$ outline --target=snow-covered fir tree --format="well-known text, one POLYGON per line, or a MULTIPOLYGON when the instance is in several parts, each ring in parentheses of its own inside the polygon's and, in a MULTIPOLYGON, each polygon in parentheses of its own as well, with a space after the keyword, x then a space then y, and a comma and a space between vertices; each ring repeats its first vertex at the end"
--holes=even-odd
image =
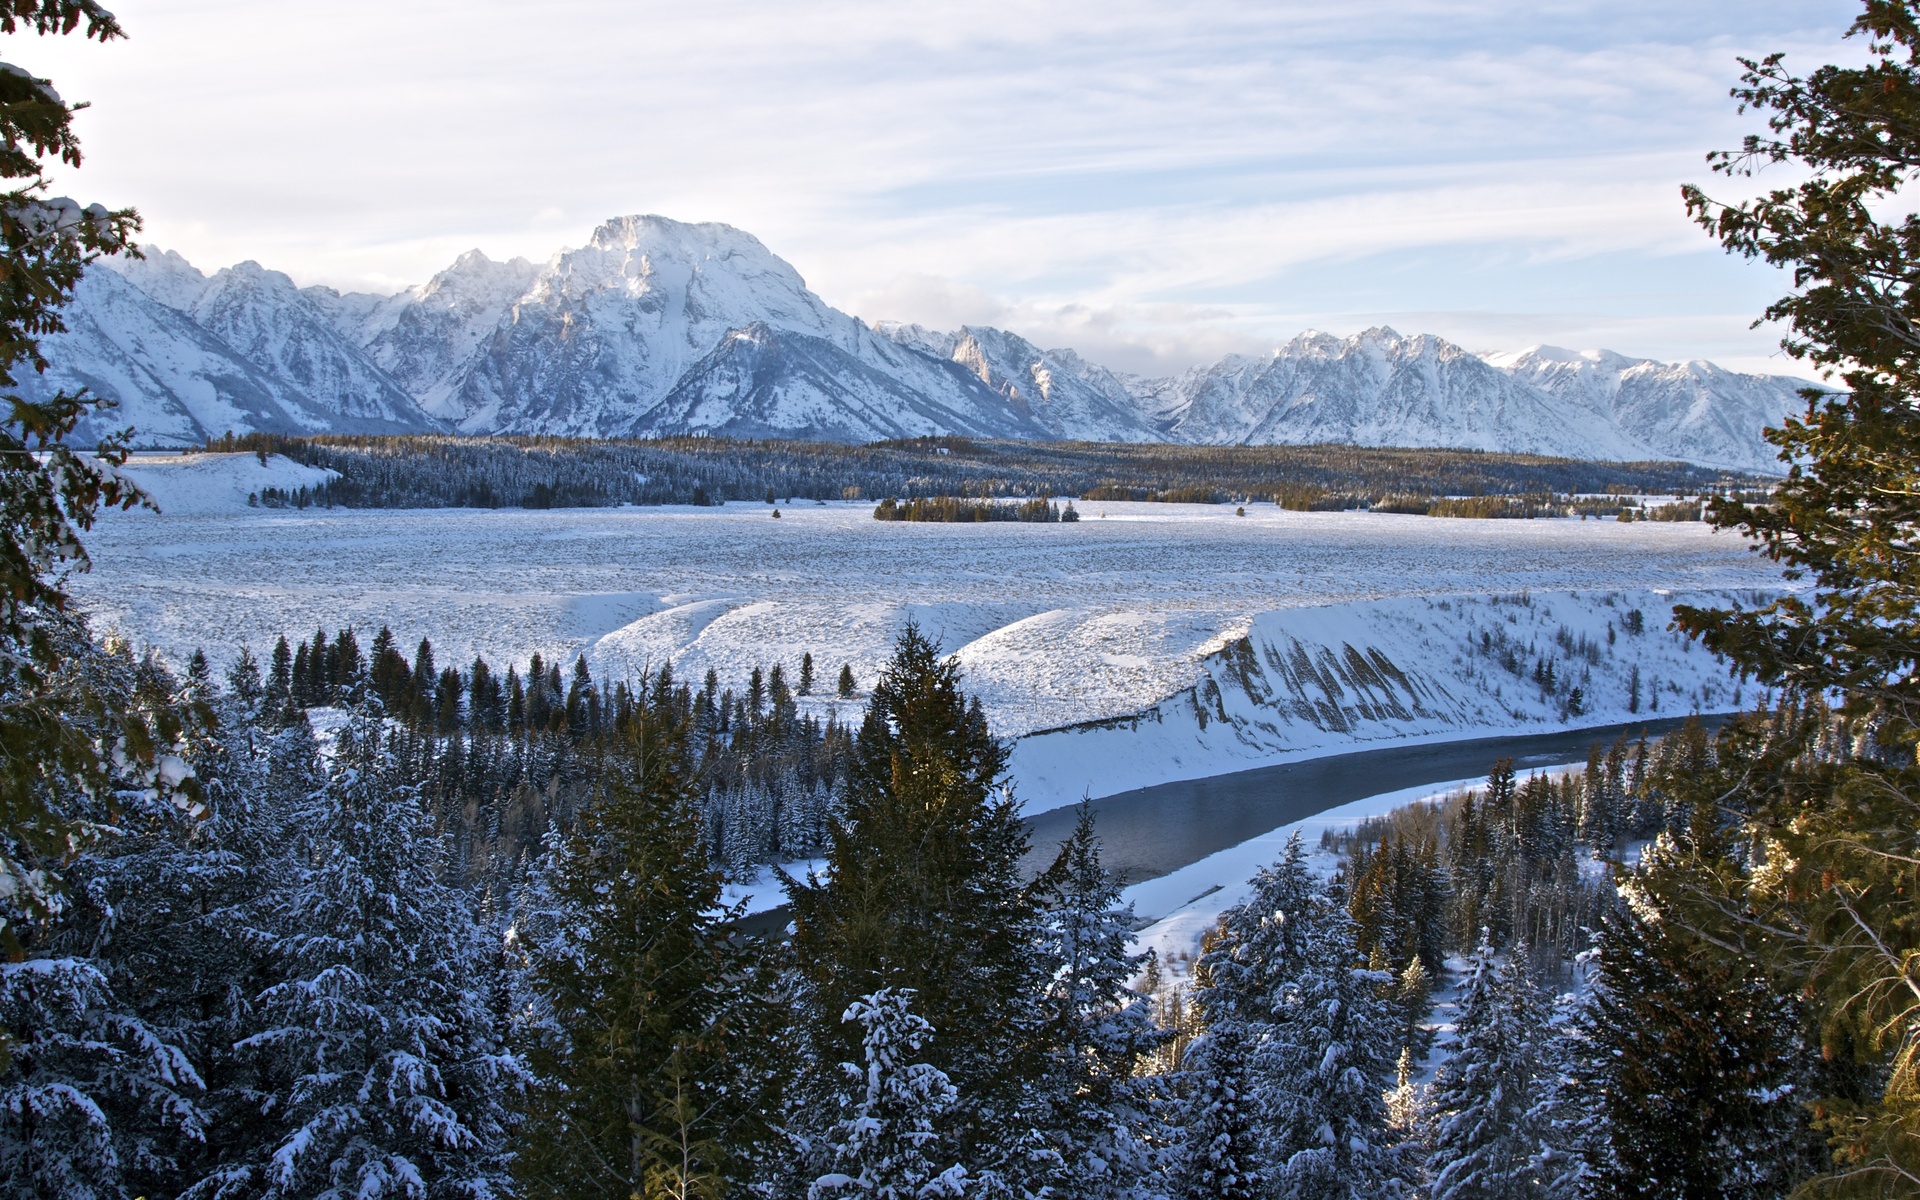
POLYGON ((1180 1075, 1185 1090, 1179 1104, 1179 1133, 1169 1183, 1179 1200, 1252 1200, 1263 1195, 1262 1114, 1249 1064, 1250 1048, 1241 1023, 1228 1019, 1207 1030, 1187 1045, 1180 1075))
POLYGON ((1120 903, 1120 885, 1103 866, 1091 808, 1082 805, 1073 832, 1041 880, 1043 953, 1054 969, 1044 1002, 1052 1064, 1041 1119, 1049 1144, 1060 1157, 1062 1166, 1055 1196, 1112 1197, 1125 1195, 1152 1169, 1154 1112, 1146 1081, 1135 1076, 1135 1065, 1167 1040, 1153 1021, 1150 1001, 1129 988, 1146 957, 1128 953, 1134 924, 1132 905, 1120 903))
POLYGON ((68 867, 66 892, 34 897, 0 886, 0 912, 6 913, 17 956, 0 968, 0 1197, 122 1200, 154 1185, 176 1186, 207 1139, 204 1084, 189 1052, 191 1029, 172 1005, 149 1003, 156 993, 196 966, 149 957, 137 932, 178 924, 167 887, 195 888, 191 857, 182 858, 178 843, 203 812, 200 787, 185 756, 192 737, 174 678, 152 658, 136 659, 123 642, 92 645, 77 622, 67 631, 77 636, 51 680, 56 688, 90 701, 67 715, 70 735, 111 747, 87 787, 50 769, 39 785, 60 797, 50 807, 72 817, 75 844, 88 849, 68 867), (135 728, 162 739, 136 751, 123 740, 135 728))
POLYGON ((1544 1194, 1536 1163, 1547 1131, 1540 1125, 1545 1079, 1540 1044, 1545 1034, 1547 1011, 1544 999, 1519 955, 1499 963, 1491 947, 1483 945, 1475 955, 1461 994, 1455 1022, 1457 1040, 1438 1073, 1430 1099, 1432 1128, 1426 1167, 1432 1200, 1524 1200, 1544 1194))
POLYGON ((870 1197, 874 1200, 936 1200, 967 1195, 972 1182, 965 1164, 942 1162, 941 1151, 950 1141, 940 1127, 951 1120, 958 1096, 946 1074, 926 1061, 915 1061, 935 1031, 910 1008, 913 994, 909 989, 883 989, 850 1004, 844 1018, 861 1029, 862 1063, 840 1063, 845 1087, 838 1104, 838 1117, 820 1148, 827 1167, 808 1187, 808 1200, 830 1200, 837 1197, 870 1197))
POLYGON ((1281 858, 1253 876, 1249 898, 1224 913, 1197 965, 1195 1000, 1209 1025, 1234 1019, 1249 1027, 1271 1023, 1286 1008, 1288 989, 1304 966, 1311 933, 1309 917, 1315 909, 1319 885, 1307 865, 1304 847, 1297 831, 1290 835, 1281 858))
POLYGON ((1404 1166, 1388 1127, 1384 1096, 1395 1077, 1400 1025, 1391 1000, 1392 973, 1371 970, 1360 960, 1351 918, 1337 886, 1314 897, 1303 918, 1307 933, 1297 972, 1281 985, 1282 1006, 1252 1058, 1259 1103, 1268 1125, 1267 1153, 1273 1194, 1288 1200, 1357 1200, 1376 1196, 1404 1176, 1404 1166))
POLYGON ((317 831, 310 856, 265 933, 290 977, 258 998, 261 1029, 243 1042, 275 1085, 274 1107, 280 1135, 268 1158, 228 1169, 225 1190, 269 1197, 374 1200, 386 1197, 483 1199, 502 1192, 508 1096, 522 1075, 517 1061, 504 1050, 486 1001, 489 952, 465 900, 441 882, 442 848, 411 786, 394 776, 378 712, 360 710, 340 738, 331 777, 304 819, 317 831))
POLYGON ((858 997, 888 989, 913 988, 915 1010, 939 1031, 928 1059, 952 1077, 963 1115, 949 1127, 956 1142, 943 1153, 1013 1187, 1041 1187, 1058 1165, 1032 1120, 1049 1076, 1050 1056, 1042 1001, 1051 971, 1043 957, 1037 897, 1019 867, 1029 839, 1003 778, 1007 751, 991 734, 979 703, 961 690, 960 667, 910 623, 876 685, 856 739, 846 786, 844 816, 834 824, 827 877, 793 885, 794 951, 807 1045, 819 1071, 858 1052, 841 1017, 858 997))

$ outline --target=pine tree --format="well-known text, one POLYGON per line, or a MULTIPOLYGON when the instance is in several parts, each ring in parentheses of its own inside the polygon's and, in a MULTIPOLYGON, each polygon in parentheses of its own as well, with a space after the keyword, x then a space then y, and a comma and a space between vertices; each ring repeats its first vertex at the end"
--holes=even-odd
POLYGON ((814 682, 814 661, 810 651, 804 651, 802 657, 799 674, 797 691, 799 695, 804 696, 811 694, 814 682))
POLYGON ((1043 1128, 1062 1160, 1062 1179, 1055 1192, 1064 1196, 1111 1197, 1126 1195, 1151 1168, 1152 1103, 1143 1081, 1134 1077, 1135 1065, 1167 1040, 1153 1023, 1148 1000, 1127 987, 1146 959, 1128 952, 1134 924, 1132 906, 1120 904, 1120 886, 1102 865, 1091 807, 1081 805, 1074 830, 1038 884, 1043 906, 1044 953, 1053 977, 1045 998, 1046 1039, 1052 1060, 1043 1128))
POLYGON ((1187 1046, 1181 1073, 1189 1091, 1182 1106, 1179 1149, 1172 1181, 1174 1194, 1182 1200, 1253 1200, 1266 1194, 1259 1165, 1262 1160, 1261 1117, 1250 1072, 1246 1035, 1238 1021, 1227 1020, 1203 1033, 1187 1046))
POLYGON ((280 1083, 275 1108, 281 1137, 270 1158, 231 1167, 223 1181, 226 1192, 277 1196, 468 1197, 493 1193, 504 1179, 505 1098, 521 1071, 503 1050, 486 1001, 485 965, 490 958, 464 901, 439 881, 441 849, 412 787, 395 778, 378 718, 361 711, 342 736, 332 775, 307 821, 318 831, 312 857, 266 933, 291 978, 266 990, 258 1000, 263 1029, 242 1043, 280 1083))
POLYGON ((0 1075, 0 1196, 10 1200, 125 1200, 130 1178, 172 1176, 175 1155, 206 1138, 204 1116, 196 1102, 202 1081, 182 1049, 130 1013, 126 998, 116 993, 104 972, 85 958, 64 957, 0 963, 0 1018, 12 1037, 10 1064, 0 1075))
POLYGON ((917 1011, 939 1032, 932 1059, 959 1087, 964 1119, 955 1123, 962 1140, 952 1157, 1013 1178, 1024 1175, 1034 1147, 1020 1116, 1046 1069, 1038 1006, 1043 976, 1034 900, 1019 871, 1028 840, 1013 800, 1001 785, 1006 753, 989 733, 977 700, 970 704, 960 689, 959 667, 909 624, 877 686, 852 751, 843 819, 834 826, 827 879, 793 884, 794 950, 803 985, 813 1053, 827 1063, 855 1057, 838 1019, 857 998, 888 988, 912 988, 917 1011))
POLYGON ((1197 964, 1195 1000, 1210 1027, 1231 1020, 1250 1026, 1272 1024, 1286 1009, 1289 988, 1305 966, 1318 885, 1307 866, 1304 847, 1297 831, 1290 835, 1281 858, 1253 876, 1249 898, 1223 914, 1216 932, 1197 964))
POLYGON ((1304 918, 1307 931, 1299 968, 1282 987, 1283 1005, 1252 1061, 1270 1131, 1268 1148, 1274 1194, 1289 1200, 1358 1200, 1394 1183, 1404 1173, 1386 1124, 1384 1095, 1395 1074, 1398 1045, 1395 1014, 1384 996, 1393 981, 1389 973, 1370 970, 1361 963, 1343 896, 1336 891, 1316 896, 1304 918))
POLYGON ((594 1194, 685 1197, 721 1195, 749 1179, 767 1135, 767 1115, 776 1105, 761 1048, 770 1040, 753 945, 736 938, 720 906, 721 876, 708 862, 694 818, 685 724, 655 700, 636 710, 613 754, 615 763, 580 816, 578 829, 557 846, 546 882, 555 915, 530 950, 530 987, 539 1020, 528 1051, 537 1079, 513 1168, 526 1197, 594 1194))
MULTIPOLYGON (((140 928, 164 918, 171 894, 146 897, 138 889, 193 884, 183 871, 157 870, 158 880, 141 871, 173 866, 170 837, 193 827, 202 814, 201 791, 185 758, 202 705, 185 702, 174 679, 153 659, 136 660, 123 642, 104 647, 76 646, 59 665, 60 686, 91 698, 90 710, 70 715, 79 737, 107 737, 128 726, 163 729, 168 740, 95 775, 101 793, 73 797, 65 809, 115 833, 113 839, 81 839, 85 852, 67 867, 74 888, 57 911, 20 923, 20 956, 0 964, 0 1026, 10 1037, 0 1065, 0 1197, 103 1197, 119 1200, 150 1183, 175 1184, 205 1138, 204 1086, 186 1045, 192 1033, 173 1011, 151 1012, 148 990, 174 980, 139 977, 127 969, 140 965, 140 928)), ((195 965, 166 962, 165 970, 191 972, 195 965)))
POLYGON ((948 1076, 930 1063, 910 1061, 933 1036, 932 1026, 911 1011, 912 990, 885 989, 853 1001, 843 1018, 861 1027, 862 1063, 839 1064, 850 1093, 842 1093, 837 1108, 843 1114, 823 1141, 829 1170, 817 1176, 807 1190, 808 1200, 845 1196, 871 1197, 875 1200, 926 1200, 965 1196, 970 1186, 965 1165, 940 1166, 943 1149, 953 1141, 940 1128, 951 1120, 957 1093, 948 1076))
MULTIPOLYGON (((0 912, 0 951, 20 953, 22 924, 47 916, 58 903, 58 865, 85 831, 85 820, 65 804, 69 795, 98 790, 109 768, 100 747, 80 725, 92 706, 86 693, 55 686, 65 660, 86 645, 85 632, 71 613, 66 577, 90 565, 80 538, 101 506, 132 507, 144 498, 114 467, 125 460, 126 434, 100 438, 91 461, 78 456, 65 440, 101 401, 62 392, 37 403, 17 394, 20 372, 47 370, 39 339, 64 329, 62 309, 91 260, 129 248, 139 220, 134 214, 47 196, 49 166, 79 167, 82 157, 71 119, 77 107, 62 100, 49 82, 12 67, 0 75, 0 170, 6 191, 0 198, 0 517, 0 877, 8 881, 0 912)), ((125 35, 112 14, 93 0, 39 0, 0 7, 0 32, 61 36, 79 30, 102 43, 125 35)), ((133 752, 150 743, 139 729, 128 729, 124 745, 133 752)))
POLYGON ((1454 1051, 1440 1068, 1431 1097, 1433 1129, 1427 1164, 1432 1200, 1520 1200, 1542 1194, 1535 1161, 1545 1134, 1539 1123, 1539 1106, 1544 1093, 1544 1069, 1539 1048, 1546 1026, 1545 1004, 1523 963, 1495 964, 1492 948, 1483 945, 1475 956, 1459 1002, 1454 1051))
POLYGON ((844 663, 837 682, 837 696, 842 699, 848 699, 854 695, 856 688, 856 681, 850 665, 844 663))
POLYGON ((1799 1015, 1791 998, 1777 993, 1754 965, 1719 962, 1699 953, 1671 923, 1645 921, 1623 904, 1606 913, 1596 946, 1599 974, 1584 1033, 1591 1052, 1586 1085, 1605 1117, 1605 1155, 1592 1165, 1608 1195, 1664 1200, 1757 1199, 1785 1195, 1817 1162, 1798 1095, 1804 1076, 1799 1015))

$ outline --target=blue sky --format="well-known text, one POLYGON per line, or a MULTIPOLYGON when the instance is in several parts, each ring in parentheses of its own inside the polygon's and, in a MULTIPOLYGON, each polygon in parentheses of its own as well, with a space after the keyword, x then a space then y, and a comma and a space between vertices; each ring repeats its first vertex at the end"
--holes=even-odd
POLYGON ((1727 259, 1683 217, 1677 187, 1709 178, 1702 157, 1754 127, 1726 98, 1741 56, 1780 50, 1804 67, 1858 53, 1838 40, 1857 5, 1820 0, 1199 2, 1118 0, 960 4, 710 0, 688 3, 346 0, 323 6, 236 0, 118 0, 131 41, 104 48, 15 38, 5 56, 95 105, 80 118, 90 162, 63 189, 143 210, 149 240, 211 268, 250 257, 307 281, 384 291, 421 281, 465 249, 542 258, 619 212, 728 222, 758 235, 830 302, 869 319, 994 323, 1128 370, 1171 370, 1229 351, 1260 351, 1309 327, 1349 333, 1374 324, 1444 335, 1478 350, 1542 342, 1782 371, 1775 332, 1746 327, 1783 283, 1767 269, 1727 259))

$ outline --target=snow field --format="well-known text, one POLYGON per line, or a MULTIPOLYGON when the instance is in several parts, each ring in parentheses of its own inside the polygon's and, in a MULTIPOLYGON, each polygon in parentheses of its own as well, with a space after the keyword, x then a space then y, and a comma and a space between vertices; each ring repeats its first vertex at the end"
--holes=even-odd
POLYGON ((1035 810, 1166 779, 1204 776, 1380 739, 1464 736, 1519 727, 1535 733, 1561 722, 1560 700, 1467 650, 1481 629, 1568 661, 1552 641, 1561 628, 1593 644, 1633 606, 1644 610, 1647 633, 1612 646, 1599 664, 1581 661, 1588 724, 1624 717, 1630 662, 1687 694, 1662 694, 1661 713, 1678 713, 1725 681, 1709 658, 1672 640, 1659 587, 1680 593, 1779 588, 1779 574, 1737 539, 1696 524, 1455 520, 1368 513, 1291 513, 1278 508, 1094 503, 1074 525, 876 523, 867 503, 792 504, 773 522, 768 505, 554 510, 270 510, 245 507, 247 491, 312 482, 295 463, 240 455, 157 458, 133 469, 160 497, 164 513, 107 514, 87 540, 96 566, 73 585, 97 623, 179 660, 199 647, 223 664, 245 644, 264 657, 276 637, 352 625, 366 641, 384 623, 408 646, 428 636, 440 663, 464 666, 481 653, 498 669, 538 653, 565 666, 582 654, 602 678, 635 678, 670 661, 682 680, 716 670, 723 685, 741 689, 751 668, 781 663, 794 683, 803 651, 815 657, 814 711, 854 720, 902 625, 911 617, 957 656, 996 733, 1012 737, 1113 717, 1122 725, 1021 738, 1012 752, 1016 787, 1035 810), (1346 647, 1388 661, 1411 685, 1354 676, 1346 647), (842 663, 852 665, 861 693, 848 702, 829 695, 842 663), (1529 589, 1533 606, 1488 600, 1529 589), (1313 671, 1295 670, 1296 649, 1309 655, 1313 671))
POLYGON ((175 455, 142 455, 130 457, 121 470, 152 498, 165 516, 180 516, 246 513, 248 496, 270 487, 293 491, 303 487, 316 487, 337 476, 335 471, 300 464, 280 455, 269 455, 264 463, 254 453, 198 453, 175 455))

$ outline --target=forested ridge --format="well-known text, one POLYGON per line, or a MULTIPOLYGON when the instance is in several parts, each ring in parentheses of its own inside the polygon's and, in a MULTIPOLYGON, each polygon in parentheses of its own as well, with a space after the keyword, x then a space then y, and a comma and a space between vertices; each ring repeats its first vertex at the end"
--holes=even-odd
POLYGON ((1388 497, 1567 496, 1578 494, 1695 494, 1766 486, 1766 482, 1679 463, 1605 463, 1465 451, 1319 446, 1220 447, 996 441, 941 437, 853 446, 834 443, 683 438, 634 441, 499 437, 386 437, 249 435, 210 441, 208 450, 276 454, 340 474, 321 487, 261 494, 261 504, 360 507, 545 507, 721 503, 729 500, 1077 497, 1091 499, 1200 502, 1267 501, 1298 508, 1354 508, 1388 497))

